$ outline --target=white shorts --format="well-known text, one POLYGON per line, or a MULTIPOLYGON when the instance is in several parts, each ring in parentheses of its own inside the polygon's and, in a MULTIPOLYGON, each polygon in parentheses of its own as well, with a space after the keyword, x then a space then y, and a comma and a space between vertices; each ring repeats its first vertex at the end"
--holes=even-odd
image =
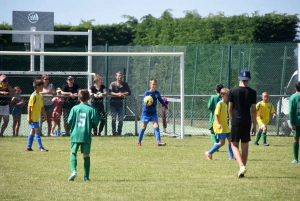
POLYGON ((262 129, 266 127, 267 126, 263 124, 259 126, 259 129, 262 129))
POLYGON ((9 116, 9 105, 4 105, 6 106, 0 106, 0 116, 9 116))

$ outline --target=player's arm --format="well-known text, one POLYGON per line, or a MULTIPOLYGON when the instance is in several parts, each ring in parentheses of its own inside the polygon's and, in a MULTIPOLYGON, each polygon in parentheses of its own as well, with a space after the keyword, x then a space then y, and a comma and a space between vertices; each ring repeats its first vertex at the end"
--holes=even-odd
POLYGON ((158 99, 161 104, 168 109, 169 109, 167 104, 162 98, 159 92, 157 93, 158 95, 158 99))
POLYGON ((230 127, 231 126, 232 118, 232 112, 233 106, 233 102, 229 102, 228 104, 228 108, 229 122, 230 127))
POLYGON ((220 122, 220 106, 222 105, 218 104, 217 104, 214 114, 215 118, 214 122, 215 120, 217 124, 219 129, 223 128, 222 127, 222 126, 220 122))
POLYGON ((207 105, 207 108, 211 111, 213 112, 213 97, 211 97, 207 105))
POLYGON ((275 119, 276 117, 276 112, 274 108, 274 106, 275 105, 271 104, 271 114, 273 115, 272 118, 275 119))
POLYGON ((292 127, 292 130, 296 130, 295 123, 295 113, 297 110, 295 106, 296 104, 293 103, 293 98, 292 96, 289 100, 289 115, 290 123, 292 127))
POLYGON ((33 123, 32 122, 32 106, 28 105, 27 109, 28 117, 27 119, 29 124, 33 123))
POLYGON ((257 112, 256 108, 256 104, 252 104, 251 106, 252 120, 252 125, 253 123, 252 130, 252 134, 255 134, 256 130, 256 122, 257 124, 256 120, 257 112))

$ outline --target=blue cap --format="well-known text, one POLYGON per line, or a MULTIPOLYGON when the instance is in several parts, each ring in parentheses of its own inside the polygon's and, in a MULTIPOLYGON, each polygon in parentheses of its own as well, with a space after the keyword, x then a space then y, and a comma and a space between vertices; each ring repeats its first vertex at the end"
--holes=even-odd
POLYGON ((246 80, 250 80, 251 78, 250 71, 246 69, 242 70, 241 71, 238 78, 239 78, 239 80, 245 81, 246 80))

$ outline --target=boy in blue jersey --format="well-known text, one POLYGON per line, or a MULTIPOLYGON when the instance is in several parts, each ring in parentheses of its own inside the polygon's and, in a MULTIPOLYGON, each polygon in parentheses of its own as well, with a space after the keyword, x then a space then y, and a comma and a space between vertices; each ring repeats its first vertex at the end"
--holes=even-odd
POLYGON ((154 99, 152 105, 148 106, 142 100, 142 103, 144 107, 142 113, 142 127, 139 132, 138 140, 137 145, 141 147, 141 142, 145 131, 150 120, 151 121, 152 121, 154 126, 154 130, 156 138, 157 146, 164 146, 167 144, 163 142, 161 142, 158 120, 157 111, 156 113, 157 99, 164 107, 168 108, 167 104, 164 102, 159 92, 156 90, 157 86, 157 80, 153 78, 151 79, 150 80, 149 85, 150 89, 145 92, 143 98, 144 100, 145 96, 150 96, 154 99))
POLYGON ((44 108, 43 99, 42 95, 39 93, 44 90, 43 89, 43 84, 44 84, 43 80, 37 79, 33 81, 33 86, 35 90, 31 95, 28 104, 28 123, 30 127, 31 130, 29 135, 28 136, 28 142, 25 150, 28 151, 33 151, 32 148, 32 144, 34 139, 34 135, 35 135, 37 144, 38 144, 38 148, 40 152, 47 152, 48 150, 43 147, 42 142, 40 135, 41 135, 40 122, 40 116, 42 111, 43 116, 43 120, 44 122, 47 118, 47 114, 44 108))
POLYGON ((300 127, 300 82, 298 82, 295 86, 296 93, 292 95, 289 99, 289 113, 290 123, 292 128, 293 140, 293 150, 294 158, 292 161, 293 165, 294 164, 299 162, 298 158, 299 150, 299 145, 300 127))
POLYGON ((214 114, 215 116, 213 124, 213 129, 215 132, 216 137, 219 141, 220 142, 214 144, 209 151, 205 152, 205 154, 208 160, 212 160, 212 154, 225 144, 226 137, 227 139, 229 144, 228 145, 228 149, 229 157, 230 161, 235 159, 231 148, 231 141, 230 137, 231 137, 230 129, 228 125, 228 114, 227 103, 229 93, 229 89, 225 88, 221 88, 220 94, 222 98, 223 99, 216 104, 216 108, 214 114))
POLYGON ((90 155, 92 136, 92 129, 97 127, 99 123, 100 119, 98 111, 92 106, 88 104, 90 97, 89 90, 83 89, 78 91, 78 98, 81 103, 73 107, 70 112, 67 122, 71 127, 71 132, 70 136, 71 140, 71 145, 70 166, 72 172, 68 180, 73 182, 76 176, 77 176, 77 172, 76 168, 77 164, 77 152, 80 146, 81 152, 83 154, 84 164, 84 182, 90 182, 89 176, 90 170, 90 155))

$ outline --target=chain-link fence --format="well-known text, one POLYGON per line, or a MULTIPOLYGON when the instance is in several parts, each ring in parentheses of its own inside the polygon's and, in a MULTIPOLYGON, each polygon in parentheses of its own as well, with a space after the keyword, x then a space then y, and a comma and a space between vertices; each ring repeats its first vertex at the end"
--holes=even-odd
MULTIPOLYGON (((218 83, 222 83, 225 87, 230 88, 238 85, 238 74, 241 69, 250 69, 252 74, 251 86, 260 94, 264 91, 268 91, 271 96, 270 100, 278 111, 278 118, 270 122, 269 134, 289 134, 286 112, 281 109, 286 107, 287 103, 278 96, 271 95, 284 95, 285 88, 293 73, 297 68, 297 43, 273 43, 271 44, 214 45, 193 45, 176 47, 164 46, 148 46, 144 47, 136 46, 93 46, 93 52, 185 52, 185 70, 184 74, 185 80, 185 128, 186 134, 207 134, 209 112, 207 106, 208 99, 214 92, 214 86, 218 83)), ((122 134, 130 133, 135 135, 140 125, 140 116, 142 108, 141 101, 141 96, 148 87, 149 78, 155 77, 158 81, 159 85, 158 89, 162 95, 171 98, 169 103, 172 111, 167 113, 168 127, 168 133, 180 133, 180 108, 180 104, 177 100, 180 92, 180 84, 179 57, 138 57, 125 56, 121 57, 92 57, 92 72, 100 74, 107 89, 111 82, 115 81, 115 76, 117 71, 123 72, 125 81, 130 85, 132 96, 127 97, 124 108, 126 118, 124 122, 122 134)), ((60 87, 66 83, 67 71, 87 71, 87 57, 65 56, 50 56, 45 58, 45 74, 50 74, 50 81, 56 87, 60 87), (52 71, 65 71, 65 75, 51 75, 52 71)), ((6 56, 0 55, 0 71, 12 71, 8 76, 10 86, 20 86, 24 94, 32 94, 32 79, 38 76, 14 74, 13 71, 30 71, 30 56, 6 56)), ((104 101, 107 122, 104 134, 111 135, 111 116, 108 96, 104 101)), ((85 47, 49 48, 45 47, 45 51, 51 51, 78 52, 87 51, 85 47)), ((87 84, 88 76, 73 75, 77 84, 82 88, 90 88, 87 84)), ((0 45, 0 51, 25 51, 24 46, 8 46, 0 45)), ((20 135, 27 135, 28 130, 25 116, 20 131, 20 135)), ((4 135, 11 135, 12 117, 4 135)), ((39 57, 35 57, 35 67, 39 70, 39 57)), ((26 116, 27 110, 25 105, 22 114, 26 116)), ((158 112, 161 119, 161 108, 157 107, 158 112)), ((150 126, 146 132, 153 133, 150 126)), ((292 88, 288 93, 294 93, 292 88)), ((28 100, 29 95, 25 98, 28 100)), ((160 126, 162 131, 162 123, 160 126)))

